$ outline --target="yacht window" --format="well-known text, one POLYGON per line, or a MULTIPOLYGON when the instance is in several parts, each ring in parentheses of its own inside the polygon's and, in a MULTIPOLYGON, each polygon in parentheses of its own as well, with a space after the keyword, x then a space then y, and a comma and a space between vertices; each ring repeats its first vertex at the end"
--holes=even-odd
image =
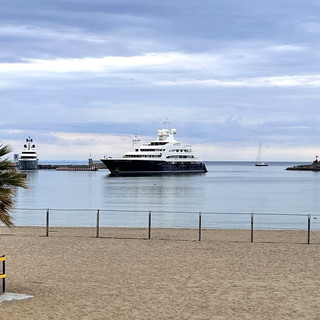
POLYGON ((169 142, 151 142, 150 145, 164 145, 168 143, 169 142))

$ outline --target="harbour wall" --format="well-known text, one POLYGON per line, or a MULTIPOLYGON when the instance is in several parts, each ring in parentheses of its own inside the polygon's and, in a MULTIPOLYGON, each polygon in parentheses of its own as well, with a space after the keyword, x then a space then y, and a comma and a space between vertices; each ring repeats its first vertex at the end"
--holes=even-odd
POLYGON ((74 164, 39 164, 38 167, 40 169, 54 170, 79 171, 93 171, 101 169, 106 169, 106 166, 101 162, 102 161, 89 159, 88 164, 80 164, 82 165, 74 164))

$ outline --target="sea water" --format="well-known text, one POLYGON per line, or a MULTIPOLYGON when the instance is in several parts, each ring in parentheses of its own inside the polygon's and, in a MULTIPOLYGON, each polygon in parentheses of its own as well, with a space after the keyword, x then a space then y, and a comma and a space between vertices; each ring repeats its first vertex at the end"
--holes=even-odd
POLYGON ((255 226, 262 229, 306 229, 309 214, 312 218, 312 229, 316 230, 320 229, 320 196, 320 172, 302 171, 289 171, 285 169, 298 163, 270 162, 268 167, 257 167, 251 162, 206 162, 208 172, 204 174, 192 174, 157 176, 123 177, 111 177, 107 169, 96 171, 70 171, 40 170, 27 172, 28 189, 19 188, 16 192, 16 208, 13 213, 15 225, 46 225, 46 213, 49 208, 50 225, 63 226, 95 226, 98 208, 99 212, 100 226, 129 227, 144 227, 148 225, 149 212, 152 214, 152 225, 156 227, 178 227, 197 228, 200 214, 203 227, 214 228, 250 228, 250 220, 253 213, 255 226))

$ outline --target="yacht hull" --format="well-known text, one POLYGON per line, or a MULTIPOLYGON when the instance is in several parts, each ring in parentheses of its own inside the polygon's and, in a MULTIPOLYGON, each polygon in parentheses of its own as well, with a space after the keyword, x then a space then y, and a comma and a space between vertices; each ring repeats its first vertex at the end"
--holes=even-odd
POLYGON ((20 170, 37 170, 38 168, 38 161, 36 160, 19 160, 18 163, 20 170))
POLYGON ((106 159, 101 159, 101 160, 109 170, 112 175, 120 176, 121 175, 154 175, 173 174, 177 174, 181 173, 185 174, 190 173, 203 173, 207 172, 206 165, 202 162, 174 162, 147 160, 139 160, 119 159, 115 159, 110 158, 106 159))
POLYGON ((266 163, 256 163, 255 166, 261 166, 259 167, 264 166, 268 166, 268 164, 266 163))

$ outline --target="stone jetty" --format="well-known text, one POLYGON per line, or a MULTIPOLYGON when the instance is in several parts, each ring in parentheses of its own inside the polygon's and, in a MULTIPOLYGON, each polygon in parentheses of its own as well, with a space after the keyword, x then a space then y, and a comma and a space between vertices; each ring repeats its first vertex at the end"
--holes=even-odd
POLYGON ((316 156, 316 159, 310 164, 298 165, 291 167, 286 168, 286 170, 290 170, 305 171, 320 171, 320 161, 318 161, 318 156, 316 156))

